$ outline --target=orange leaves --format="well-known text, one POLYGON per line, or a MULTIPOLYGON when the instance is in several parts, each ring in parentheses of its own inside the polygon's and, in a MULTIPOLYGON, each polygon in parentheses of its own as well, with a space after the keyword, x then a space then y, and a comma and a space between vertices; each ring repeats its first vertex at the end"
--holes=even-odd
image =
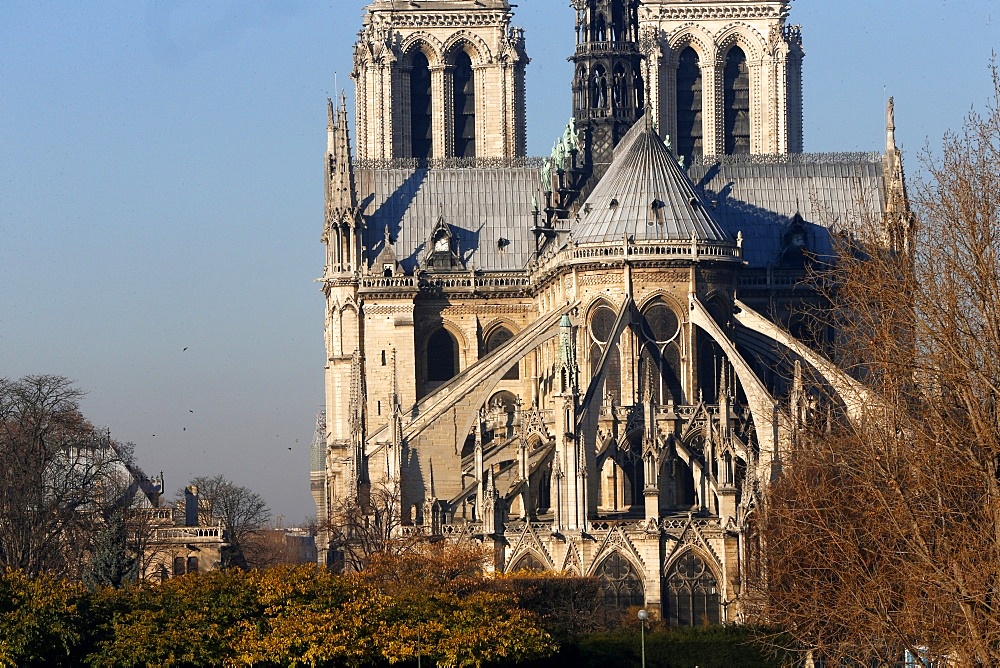
POLYGON ((90 592, 78 586, 51 578, 31 578, 15 571, 0 577, 0 666, 45 665, 140 666, 366 666, 402 663, 419 656, 429 665, 467 666, 549 657, 557 647, 535 614, 519 606, 517 597, 483 572, 481 550, 433 547, 412 559, 380 561, 370 572, 340 576, 317 566, 286 566, 264 571, 227 570, 173 578, 155 586, 147 584, 90 592))

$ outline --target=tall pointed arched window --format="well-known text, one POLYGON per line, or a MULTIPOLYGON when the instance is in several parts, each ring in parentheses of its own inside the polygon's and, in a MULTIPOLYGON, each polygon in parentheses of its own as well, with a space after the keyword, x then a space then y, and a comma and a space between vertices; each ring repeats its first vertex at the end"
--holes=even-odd
POLYGON ((427 345, 427 380, 431 382, 439 382, 449 380, 458 374, 459 360, 458 344, 453 335, 446 329, 441 327, 429 337, 427 345))
POLYGON ((462 50, 455 59, 454 72, 454 146, 455 156, 470 158, 476 156, 476 137, 475 133, 476 119, 475 77, 470 56, 462 50))
POLYGON ((642 606, 645 602, 643 579, 634 566, 625 558, 616 552, 612 552, 608 557, 604 559, 595 571, 596 576, 601 579, 604 590, 604 597, 605 605, 610 609, 626 609, 633 606, 642 606))
POLYGON ((687 47, 680 53, 676 77, 677 93, 676 99, 677 109, 677 156, 684 158, 686 164, 690 164, 692 157, 703 155, 703 123, 702 80, 700 64, 697 53, 691 47, 687 47))
POLYGON ((658 406, 668 402, 683 403, 681 381, 682 373, 678 340, 680 329, 679 319, 674 311, 662 301, 655 301, 645 309, 642 315, 641 339, 642 352, 639 359, 638 377, 640 397, 645 401, 648 395, 658 406))
MULTIPOLYGON (((486 339, 486 353, 489 354, 496 350, 514 338, 513 333, 508 329, 504 327, 498 327, 489 334, 486 339)), ((519 362, 516 362, 504 375, 502 380, 519 380, 519 362)))
POLYGON ((616 42, 627 40, 626 19, 625 10, 623 0, 612 0, 612 40, 616 42))
POLYGON ((703 560, 695 552, 689 551, 681 556, 671 567, 664 579, 663 593, 664 603, 664 619, 672 626, 699 626, 721 623, 721 609, 719 591, 716 578, 703 560))
POLYGON ((410 75, 411 105, 411 118, 412 154, 414 158, 427 159, 431 157, 433 144, 432 131, 432 111, 431 78, 428 60, 423 53, 417 52, 413 57, 410 75))
POLYGON ((749 72, 745 53, 738 46, 734 46, 727 55, 724 74, 724 102, 725 154, 750 154, 750 89, 749 72))
POLYGON ((611 337, 617 317, 615 312, 609 305, 602 304, 593 310, 589 329, 592 342, 590 352, 591 383, 598 371, 601 358, 606 348, 611 347, 605 369, 604 384, 600 396, 609 398, 616 404, 621 402, 621 358, 618 340, 611 341, 611 337))

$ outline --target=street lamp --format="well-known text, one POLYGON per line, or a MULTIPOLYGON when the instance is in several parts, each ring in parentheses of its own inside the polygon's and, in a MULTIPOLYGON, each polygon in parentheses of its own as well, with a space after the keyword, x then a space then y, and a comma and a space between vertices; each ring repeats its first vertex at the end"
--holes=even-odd
POLYGON ((644 609, 640 609, 637 614, 641 624, 641 664, 642 668, 645 668, 645 645, 644 636, 645 624, 649 617, 648 611, 644 609))

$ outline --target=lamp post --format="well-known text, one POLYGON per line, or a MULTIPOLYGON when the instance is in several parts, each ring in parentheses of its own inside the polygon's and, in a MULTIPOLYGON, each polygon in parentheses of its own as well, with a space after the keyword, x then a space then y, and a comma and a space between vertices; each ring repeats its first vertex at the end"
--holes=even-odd
POLYGON ((644 636, 645 624, 649 617, 648 611, 644 609, 640 609, 637 615, 641 625, 641 664, 642 668, 645 668, 645 645, 644 636))

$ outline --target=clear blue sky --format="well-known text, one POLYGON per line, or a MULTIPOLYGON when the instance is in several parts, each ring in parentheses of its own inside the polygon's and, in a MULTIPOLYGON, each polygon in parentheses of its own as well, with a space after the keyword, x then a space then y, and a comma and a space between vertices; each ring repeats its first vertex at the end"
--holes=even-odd
MULTIPOLYGON (((46 372, 68 376, 88 391, 84 412, 120 439, 135 442, 140 463, 150 474, 163 470, 171 493, 194 475, 221 473, 262 493, 288 524, 314 514, 308 490, 308 451, 316 410, 322 405, 323 301, 314 280, 322 271, 322 157, 325 147, 326 97, 350 85, 352 46, 365 0, 139 0, 90 2, 1 0, 0 16, 0 377, 46 372)), ((896 95, 898 135, 911 174, 918 171, 914 151, 960 124, 971 106, 983 107, 991 90, 988 65, 1000 31, 1000 4, 993 0, 795 0, 790 21, 803 24, 805 47, 805 142, 807 151, 882 150, 886 93, 896 95)), ((529 55, 529 149, 545 155, 570 114, 567 57, 572 49, 572 16, 567 0, 520 0, 516 21, 527 29, 529 55)))

